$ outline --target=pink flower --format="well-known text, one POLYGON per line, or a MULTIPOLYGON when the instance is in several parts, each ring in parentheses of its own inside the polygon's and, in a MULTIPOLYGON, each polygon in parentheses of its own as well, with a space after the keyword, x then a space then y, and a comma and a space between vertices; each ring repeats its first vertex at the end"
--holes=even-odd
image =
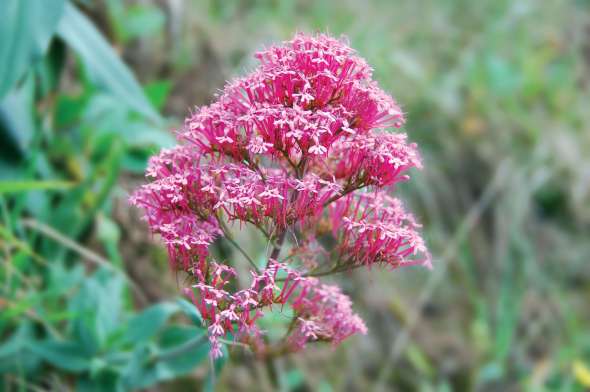
POLYGON ((371 132, 361 136, 357 136, 347 139, 343 139, 333 146, 333 152, 329 158, 333 166, 331 170, 337 178, 344 178, 349 179, 355 184, 384 186, 393 185, 397 182, 407 180, 408 176, 402 173, 413 167, 422 168, 421 161, 416 150, 416 145, 407 143, 407 138, 405 134, 396 134, 380 132, 371 132))
POLYGON ((309 278, 303 284, 303 288, 298 298, 294 300, 293 307, 297 315, 296 327, 290 338, 291 346, 296 350, 303 348, 308 342, 317 341, 329 341, 336 345, 349 336, 356 333, 366 334, 367 329, 362 319, 352 312, 350 299, 342 293, 338 286, 321 284, 318 280, 309 278))
POLYGON ((361 266, 386 265, 393 268, 418 264, 430 266, 430 257, 413 216, 405 212, 400 201, 388 195, 398 182, 407 180, 409 169, 422 167, 416 144, 408 142, 406 134, 391 132, 405 123, 404 114, 398 104, 373 81, 371 68, 344 41, 321 35, 297 34, 294 39, 256 54, 260 64, 252 73, 227 84, 214 103, 197 109, 186 120, 177 137, 182 144, 150 159, 145 175, 151 181, 136 191, 130 201, 145 210, 145 217, 152 231, 160 236, 166 245, 172 267, 186 272, 194 280, 186 291, 207 324, 213 358, 221 355, 221 338, 231 335, 262 355, 272 353, 271 343, 256 323, 268 311, 287 306, 293 309, 291 334, 282 341, 284 351, 295 351, 314 341, 330 341, 337 344, 352 334, 367 332, 364 323, 353 311, 350 299, 336 286, 323 284, 309 275, 339 272, 361 266), (210 246, 221 237, 228 236, 227 227, 233 225, 257 227, 268 240, 270 249, 264 269, 253 268, 249 285, 240 288, 236 270, 224 262, 215 262, 210 254, 210 246), (288 246, 291 252, 281 252, 288 246))
POLYGON ((386 264, 394 268, 411 265, 420 264, 430 267, 430 256, 422 239, 417 230, 421 227, 415 221, 412 215, 404 211, 401 201, 381 192, 373 192, 362 194, 351 194, 339 200, 330 206, 332 229, 339 241, 337 246, 342 259, 346 259, 350 265, 362 264, 369 265, 380 263, 386 264))
POLYGON ((262 154, 267 152, 273 145, 270 143, 266 143, 261 136, 256 136, 256 137, 252 139, 248 146, 248 149, 251 153, 256 154, 262 154))

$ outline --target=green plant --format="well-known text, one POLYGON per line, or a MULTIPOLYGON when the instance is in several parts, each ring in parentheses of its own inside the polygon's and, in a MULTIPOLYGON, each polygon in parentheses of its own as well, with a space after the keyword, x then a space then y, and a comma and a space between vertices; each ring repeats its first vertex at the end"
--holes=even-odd
POLYGON ((209 347, 198 315, 182 300, 157 303, 141 311, 135 311, 134 301, 143 298, 142 288, 125 273, 119 252, 120 232, 110 217, 121 173, 143 172, 147 158, 153 151, 171 144, 172 138, 165 130, 166 120, 157 112, 167 96, 168 84, 156 81, 143 88, 87 16, 67 0, 11 0, 4 3, 0 21, 0 132, 0 248, 2 252, 0 316, 0 369, 6 388, 42 386, 54 389, 99 390, 129 390, 147 387, 188 373, 206 360, 209 347), (104 259, 84 243, 95 237, 108 253, 110 260, 104 259))

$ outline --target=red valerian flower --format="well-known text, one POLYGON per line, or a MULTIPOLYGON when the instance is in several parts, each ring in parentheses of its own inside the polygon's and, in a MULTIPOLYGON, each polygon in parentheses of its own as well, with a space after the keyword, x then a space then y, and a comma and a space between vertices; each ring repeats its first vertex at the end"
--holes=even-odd
POLYGON ((365 266, 386 265, 394 268, 419 264, 430 267, 430 257, 419 232, 420 226, 397 199, 389 195, 397 183, 408 179, 408 170, 422 166, 416 145, 408 142, 406 134, 391 131, 404 125, 404 115, 398 104, 371 79, 372 70, 344 41, 321 35, 297 34, 293 40, 258 53, 259 66, 251 74, 228 83, 213 104, 199 108, 187 118, 178 135, 180 145, 151 158, 146 173, 151 182, 139 188, 131 198, 132 203, 144 209, 146 219, 153 232, 159 234, 167 246, 171 266, 190 275, 194 282, 185 289, 207 324, 213 358, 221 355, 221 339, 229 336, 251 346, 260 356, 299 350, 312 341, 329 341, 337 344, 351 335, 366 332, 366 325, 352 310, 352 302, 337 286, 324 284, 317 277, 365 266), (265 267, 257 266, 229 234, 228 225, 236 224, 258 228, 270 242, 265 267), (226 262, 213 261, 209 247, 220 238, 227 238, 253 265, 249 287, 239 287, 236 270, 226 262), (273 346, 256 323, 266 313, 287 306, 292 310, 292 320, 285 339, 273 346), (290 247, 289 256, 281 258, 282 249, 290 247))

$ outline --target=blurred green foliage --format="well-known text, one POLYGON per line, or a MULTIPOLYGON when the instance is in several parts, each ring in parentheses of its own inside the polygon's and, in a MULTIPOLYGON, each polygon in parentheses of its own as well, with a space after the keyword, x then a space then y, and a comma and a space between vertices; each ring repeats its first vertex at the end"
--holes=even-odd
MULTIPOLYGON (((26 390, 35 386, 58 390, 70 389, 96 391, 132 390, 145 387, 186 374, 207 359, 209 348, 204 330, 194 308, 184 300, 158 303, 136 312, 131 287, 140 298, 143 291, 125 274, 119 252, 120 229, 109 217, 112 206, 111 199, 121 172, 143 172, 147 157, 159 148, 173 144, 173 138, 165 129, 165 120, 157 113, 170 89, 167 82, 154 81, 142 87, 90 19, 70 2, 62 0, 41 1, 11 0, 3 4, 0 61, 1 84, 0 89, 0 199, 2 210, 0 222, 0 242, 3 253, 0 329, 0 374, 4 375, 3 388, 26 390), (113 264, 82 245, 93 230, 113 264), (178 323, 178 313, 190 316, 184 323, 178 323), (84 259, 92 264, 84 266, 84 259)), ((122 30, 126 40, 143 32, 136 26, 134 30, 122 30)), ((136 9, 137 26, 151 14, 136 9)))
POLYGON ((217 385, 219 389, 270 389, 266 376, 271 373, 282 390, 481 390, 582 391, 590 388, 590 265, 590 130, 590 5, 584 0, 554 0, 282 1, 266 0, 124 1, 6 0, 0 21, 0 234, 2 294, 0 301, 0 368, 6 389, 26 388, 111 390, 141 388, 197 371, 195 388, 217 385), (175 287, 159 298, 140 299, 155 286, 164 286, 165 277, 135 279, 133 268, 149 270, 151 265, 166 264, 161 254, 129 239, 137 221, 121 219, 117 204, 138 181, 149 155, 175 142, 169 131, 193 105, 207 103, 226 80, 253 67, 252 51, 290 37, 297 30, 344 34, 374 68, 377 81, 397 98, 408 115, 407 131, 423 152, 426 168, 400 189, 420 220, 436 261, 434 271, 408 270, 391 273, 360 272, 339 280, 368 324, 370 333, 333 351, 320 348, 276 362, 273 369, 263 369, 237 348, 222 374, 203 381, 208 368, 199 320, 186 303, 170 300, 177 291, 175 287), (196 342, 190 351, 177 352, 191 342, 196 342))

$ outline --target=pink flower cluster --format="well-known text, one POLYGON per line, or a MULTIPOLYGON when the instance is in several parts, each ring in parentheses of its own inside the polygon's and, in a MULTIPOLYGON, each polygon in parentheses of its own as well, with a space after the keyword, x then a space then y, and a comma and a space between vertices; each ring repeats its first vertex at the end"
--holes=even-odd
POLYGON ((290 344, 298 349, 304 348, 308 341, 331 341, 335 346, 351 335, 358 333, 366 333, 367 329, 362 319, 352 312, 352 304, 348 296, 342 293, 339 287, 334 285, 321 284, 318 279, 309 278, 304 281, 302 289, 298 296, 293 302, 293 308, 299 316, 297 317, 295 327, 289 338, 290 344))
POLYGON ((324 284, 314 277, 377 264, 395 267, 419 264, 430 266, 430 258, 419 232, 419 226, 398 200, 388 195, 397 183, 408 179, 407 169, 422 166, 416 145, 408 142, 406 135, 389 131, 404 124, 404 116, 396 102, 372 81, 370 67, 342 41, 324 35, 312 36, 297 34, 293 40, 256 54, 261 65, 249 75, 229 83, 213 104, 200 108, 188 118, 178 136, 182 144, 151 158, 146 173, 151 182, 141 187, 131 198, 132 203, 143 208, 152 232, 160 234, 167 247, 172 268, 187 272, 195 282, 186 291, 208 325, 213 357, 221 355, 220 340, 230 336, 248 344, 260 354, 272 352, 271 344, 256 322, 267 311, 286 306, 293 310, 293 316, 280 352, 295 351, 313 341, 329 341, 337 343, 357 332, 366 333, 365 324, 353 312, 350 300, 338 287, 324 284), (250 287, 239 289, 234 268, 212 259, 209 248, 219 237, 229 237, 228 226, 235 223, 251 226, 261 231, 269 241, 270 254, 266 256, 266 266, 254 266, 250 287), (316 237, 331 233, 333 246, 322 246, 316 237), (289 257, 281 260, 281 250, 291 248, 289 257))
POLYGON ((420 264, 431 267, 430 258, 423 240, 416 230, 421 226, 415 222, 412 215, 404 211, 400 200, 389 196, 381 191, 368 193, 350 194, 333 203, 330 207, 333 234, 337 241, 338 256, 342 263, 352 265, 356 264, 371 265, 377 263, 386 264, 394 268, 411 265, 420 264), (409 258, 417 255, 423 255, 423 258, 409 258))
POLYGON ((222 355, 219 339, 229 334, 242 341, 251 343, 254 349, 261 353, 266 349, 260 342, 261 332, 255 324, 256 320, 263 316, 262 309, 276 305, 285 305, 290 299, 297 316, 294 320, 293 330, 289 338, 289 347, 295 349, 303 348, 308 341, 326 340, 336 343, 357 332, 366 333, 366 328, 362 320, 352 312, 350 300, 335 286, 320 284, 318 280, 313 278, 305 278, 285 264, 281 264, 271 259, 267 268, 260 273, 252 272, 251 287, 231 292, 224 288, 236 274, 235 270, 231 267, 213 262, 209 264, 209 284, 200 282, 185 290, 186 294, 192 299, 203 318, 209 325, 208 329, 213 357, 222 355), (281 272, 282 277, 277 276, 281 272))

